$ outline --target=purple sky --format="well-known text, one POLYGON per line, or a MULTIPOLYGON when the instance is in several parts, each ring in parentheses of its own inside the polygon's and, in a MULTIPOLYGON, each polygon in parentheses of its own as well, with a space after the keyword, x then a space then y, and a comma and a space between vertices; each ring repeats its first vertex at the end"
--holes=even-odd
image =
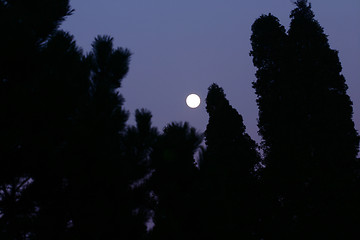
MULTIPOLYGON (((148 108, 153 114, 153 124, 161 130, 170 121, 187 121, 200 131, 204 131, 208 120, 204 102, 209 85, 214 82, 219 84, 224 90, 231 104, 243 116, 247 131, 257 142, 261 139, 257 136, 257 115, 256 96, 250 82, 255 80, 255 69, 249 56, 251 28, 252 22, 262 14, 271 13, 279 18, 281 23, 288 29, 290 12, 294 7, 293 0, 100 0, 72 0, 71 5, 76 11, 63 23, 62 28, 74 35, 78 44, 86 52, 90 50, 93 39, 99 34, 112 35, 115 46, 130 48, 133 53, 129 73, 123 81, 121 92, 125 99, 125 108, 131 111, 129 123, 134 124, 134 111, 138 108, 148 108), (184 98, 191 93, 196 93, 203 99, 200 107, 196 109, 187 108, 184 98)), ((360 128, 360 0, 312 0, 312 7, 317 19, 329 37, 331 48, 338 50, 345 78, 349 87, 348 93, 354 103, 354 119, 357 130, 360 128)))

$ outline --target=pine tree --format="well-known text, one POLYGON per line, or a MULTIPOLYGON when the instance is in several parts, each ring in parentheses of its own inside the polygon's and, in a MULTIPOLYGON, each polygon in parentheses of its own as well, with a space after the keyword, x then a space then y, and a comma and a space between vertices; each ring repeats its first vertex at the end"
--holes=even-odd
POLYGON ((154 204, 152 197, 152 192, 150 179, 152 172, 151 163, 151 159, 150 157, 157 143, 159 135, 157 128, 151 126, 151 120, 152 116, 151 112, 145 109, 135 111, 136 126, 127 127, 126 133, 124 139, 124 159, 126 159, 127 166, 125 168, 131 178, 131 193, 130 197, 131 207, 134 211, 133 222, 130 226, 134 228, 132 239, 143 239, 147 237, 147 226, 144 224, 149 221, 152 216, 152 211, 154 204))
POLYGON ((153 192, 157 203, 154 209, 154 220, 155 226, 151 233, 153 239, 198 239, 198 207, 197 203, 198 169, 195 164, 194 155, 202 140, 202 136, 196 132, 194 128, 190 127, 188 123, 171 123, 165 127, 151 156, 152 167, 154 171, 150 179, 153 192))
POLYGON ((34 233, 38 238, 64 238, 67 230, 67 224, 70 219, 68 205, 67 187, 69 169, 73 166, 66 153, 69 147, 69 143, 72 135, 74 121, 88 90, 88 71, 87 67, 83 62, 83 55, 81 50, 77 46, 71 35, 62 31, 55 31, 44 46, 40 54, 41 63, 41 68, 36 70, 39 74, 35 103, 33 109, 34 113, 30 116, 35 120, 32 124, 32 142, 31 151, 37 154, 37 158, 33 162, 32 178, 34 181, 32 188, 32 198, 36 203, 38 210, 35 226, 34 233))
POLYGON ((126 169, 127 164, 122 152, 123 138, 125 131, 125 124, 129 114, 122 107, 124 100, 117 90, 121 86, 121 82, 127 73, 131 53, 127 49, 113 48, 113 39, 108 36, 97 36, 92 45, 93 49, 83 61, 88 64, 90 87, 88 99, 80 112, 74 128, 70 153, 73 163, 72 170, 69 174, 69 187, 71 191, 71 206, 73 229, 74 235, 81 238, 94 239, 106 238, 119 234, 126 236, 131 235, 131 230, 128 226, 132 215, 132 210, 129 201, 131 179, 126 169))
MULTIPOLYGON (((56 177, 42 181, 44 176, 58 171, 54 171, 55 167, 58 162, 57 154, 64 139, 64 134, 57 135, 53 132, 64 128, 73 109, 61 110, 55 109, 54 99, 44 100, 43 96, 51 90, 40 84, 52 82, 51 75, 55 69, 50 66, 46 69, 42 68, 45 63, 53 63, 55 56, 47 57, 45 52, 49 50, 49 45, 56 34, 58 26, 71 11, 67 0, 47 1, 0 1, 0 28, 2 35, 0 42, 0 110, 1 114, 0 127, 0 159, 1 163, 0 184, 0 238, 9 239, 20 239, 40 237, 36 233, 36 227, 39 217, 44 212, 37 210, 45 198, 59 190, 59 186, 51 184, 56 177), (45 186, 51 186, 51 188, 43 188, 40 197, 38 190, 40 185, 45 186), (44 159, 48 160, 44 166, 44 159), (38 11, 41 7, 42 11, 38 11)), ((63 52, 56 56, 72 61, 75 68, 79 62, 77 58, 78 51, 68 46, 68 41, 64 41, 63 52)), ((58 215, 60 223, 56 229, 61 229, 64 225, 60 216, 58 215)), ((64 81, 60 86, 67 86, 68 82, 64 81)), ((63 200, 59 198, 59 203, 63 200)))
POLYGON ((135 132, 137 142, 128 143, 133 131, 125 125, 129 114, 123 108, 124 100, 118 91, 122 80, 128 72, 131 53, 126 49, 112 47, 113 38, 106 36, 99 36, 95 39, 92 51, 85 57, 70 34, 57 29, 65 17, 72 13, 67 0, 46 1, 37 0, 33 1, 0 1, 0 29, 3 35, 0 41, 0 144, 0 239, 106 239, 115 236, 128 237, 132 239, 143 239, 146 233, 147 203, 148 189, 134 188, 134 182, 144 177, 149 170, 148 156, 157 132, 150 125, 151 113, 142 110, 136 113, 137 125, 135 132), (130 154, 133 150, 137 151, 134 155, 130 154))
POLYGON ((222 239, 238 237, 250 238, 254 237, 255 231, 254 227, 257 220, 256 191, 256 179, 254 170, 260 159, 257 150, 257 145, 245 131, 242 117, 237 112, 229 103, 222 88, 213 83, 209 88, 208 94, 206 100, 206 109, 209 115, 209 121, 205 133, 205 141, 207 148, 205 156, 200 167, 202 179, 203 194, 201 205, 203 221, 202 231, 207 238, 216 239, 222 239))

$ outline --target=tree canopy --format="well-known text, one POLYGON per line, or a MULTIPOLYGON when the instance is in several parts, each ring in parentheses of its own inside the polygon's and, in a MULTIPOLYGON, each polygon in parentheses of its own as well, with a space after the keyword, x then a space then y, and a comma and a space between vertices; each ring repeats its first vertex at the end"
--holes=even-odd
POLYGON ((0 130, 0 239, 28 240, 45 239, 253 239, 352 239, 360 223, 360 182, 359 149, 359 136, 354 127, 352 104, 337 51, 331 48, 326 35, 307 0, 297 0, 290 16, 291 22, 288 31, 273 14, 259 16, 252 26, 250 55, 257 70, 253 84, 259 110, 258 128, 263 141, 258 145, 247 133, 243 118, 226 97, 224 89, 215 83, 209 86, 206 101, 206 109, 209 119, 204 133, 199 132, 187 122, 171 122, 160 131, 152 125, 152 113, 146 109, 135 110, 135 126, 128 124, 130 112, 126 110, 121 91, 122 82, 129 71, 132 52, 126 48, 114 47, 112 36, 100 35, 95 38, 90 52, 84 54, 70 33, 58 29, 62 22, 73 12, 67 0, 0 1, 0 130))

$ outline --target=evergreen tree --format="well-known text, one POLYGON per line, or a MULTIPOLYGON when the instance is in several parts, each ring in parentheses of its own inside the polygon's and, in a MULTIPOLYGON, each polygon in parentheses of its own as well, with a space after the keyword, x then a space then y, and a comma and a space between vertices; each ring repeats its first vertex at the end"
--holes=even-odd
POLYGON ((280 25, 278 18, 270 14, 260 16, 252 26, 253 35, 251 36, 252 50, 250 54, 253 58, 254 66, 258 68, 256 73, 257 81, 252 83, 258 97, 256 101, 259 106, 259 118, 258 122, 259 132, 263 138, 263 149, 267 155, 271 155, 274 151, 273 146, 277 140, 272 137, 276 134, 280 135, 284 130, 286 119, 283 115, 287 106, 286 103, 285 94, 287 90, 286 71, 287 58, 286 60, 287 37, 284 26, 280 25))
POLYGON ((151 120, 152 116, 151 112, 145 109, 135 111, 136 126, 127 127, 126 133, 124 139, 124 150, 125 152, 124 157, 127 163, 126 169, 131 177, 132 182, 131 187, 132 191, 130 197, 131 208, 134 209, 134 214, 132 226, 134 230, 132 235, 132 239, 142 239, 147 237, 147 231, 145 223, 149 221, 152 216, 152 211, 154 204, 152 197, 152 193, 151 184, 149 180, 152 173, 150 157, 157 142, 159 134, 157 128, 151 126, 151 120))
POLYGON ((71 11, 67 0, 43 1, 34 1, 0 1, 0 28, 2 35, 0 42, 0 144, 0 239, 88 239, 123 238, 141 239, 145 237, 146 232, 145 222, 148 216, 147 206, 148 192, 143 186, 134 188, 134 182, 142 179, 149 171, 147 159, 157 135, 150 122, 151 114, 145 111, 136 112, 137 129, 125 128, 128 113, 122 107, 124 100, 118 92, 122 80, 128 71, 130 51, 121 48, 113 49, 112 38, 105 36, 100 36, 95 39, 92 52, 85 57, 70 34, 58 30, 58 26, 71 11), (131 142, 135 137, 138 142, 131 142))
POLYGON ((293 125, 289 124, 289 112, 293 112, 293 107, 290 101, 288 72, 288 38, 284 28, 275 16, 270 14, 260 16, 252 26, 252 33, 251 38, 252 50, 250 54, 253 58, 253 65, 258 68, 256 74, 257 80, 252 84, 258 97, 256 101, 259 107, 259 116, 258 121, 259 133, 262 137, 263 141, 261 146, 265 156, 264 161, 266 168, 262 170, 261 181, 261 189, 263 200, 261 215, 261 234, 268 232, 281 233, 291 228, 289 225, 290 220, 284 216, 283 193, 286 192, 285 188, 292 189, 294 184, 289 179, 298 179, 298 177, 291 178, 291 175, 298 174, 296 166, 293 166, 294 162, 289 160, 293 156, 289 139, 289 134, 292 138, 293 125), (269 169, 279 169, 276 173, 269 169))
MULTIPOLYGON (((45 175, 54 173, 54 168, 58 163, 57 155, 60 146, 63 142, 63 133, 58 136, 53 132, 65 128, 66 120, 73 109, 61 110, 55 109, 54 99, 44 99, 44 95, 51 90, 40 84, 47 83, 54 84, 51 80, 55 81, 59 79, 52 79, 55 69, 51 67, 43 72, 43 65, 47 63, 52 64, 55 58, 46 56, 45 52, 49 50, 49 45, 56 33, 58 26, 71 11, 67 0, 50 1, 0 1, 0 29, 2 36, 0 43, 0 110, 1 114, 0 127, 0 141, 1 145, 0 154, 1 167, 0 180, 0 238, 9 239, 25 239, 38 237, 35 230, 39 217, 43 212, 39 210, 39 206, 44 198, 58 191, 57 185, 51 185, 56 177, 42 181, 45 175), (44 186, 41 192, 41 197, 37 194, 40 185, 44 186), (45 164, 46 157, 49 161, 45 164), (46 189, 45 185, 51 187, 46 189)), ((78 52, 67 45, 69 41, 65 41, 62 50, 70 50, 70 52, 62 52, 58 56, 77 64, 76 56, 78 52)), ((64 224, 59 216, 57 229, 61 229, 64 224)), ((56 86, 66 86, 69 81, 65 81, 56 86)), ((74 69, 70 67, 69 72, 74 69)), ((62 198, 58 198, 60 203, 62 198)))
POLYGON ((345 79, 341 73, 341 64, 336 51, 331 49, 323 29, 315 19, 309 3, 305 0, 297 0, 295 9, 291 13, 291 23, 287 36, 281 33, 281 38, 274 37, 274 32, 284 32, 279 24, 271 30, 264 31, 265 27, 275 22, 272 17, 262 17, 254 23, 252 39, 254 65, 258 67, 257 80, 254 85, 258 96, 260 132, 263 136, 266 153, 265 160, 266 166, 264 178, 271 186, 273 206, 277 206, 278 212, 269 221, 272 234, 278 237, 293 238, 295 234, 300 239, 316 236, 340 237, 355 231, 353 227, 359 219, 359 210, 354 201, 359 190, 354 185, 359 138, 352 120, 352 103, 346 92, 345 79), (275 46, 269 45, 274 39, 275 46), (275 57, 278 50, 280 58, 275 57), (286 231, 279 231, 285 227, 286 231))
POLYGON ((106 36, 97 36, 92 45, 93 49, 84 60, 88 65, 91 85, 87 102, 81 111, 75 126, 71 144, 72 149, 70 153, 73 163, 72 170, 69 175, 69 187, 71 191, 71 206, 73 229, 74 234, 80 238, 95 239, 112 238, 112 236, 128 236, 132 234, 128 224, 132 216, 132 210, 129 201, 131 178, 126 169, 127 163, 123 156, 122 149, 123 142, 122 138, 125 132, 125 123, 129 114, 122 107, 123 99, 117 90, 121 86, 121 82, 128 71, 130 52, 126 49, 119 48, 114 49, 112 44, 113 38, 106 36))
POLYGON ((70 219, 67 203, 68 200, 67 191, 68 174, 73 165, 67 158, 66 154, 72 134, 74 121, 76 115, 85 99, 88 88, 88 70, 86 65, 82 62, 83 57, 82 52, 77 46, 72 36, 65 32, 61 31, 57 31, 50 38, 45 45, 40 54, 40 58, 42 63, 40 69, 35 70, 39 73, 37 95, 33 109, 34 113, 30 117, 35 120, 32 125, 32 140, 31 151, 37 154, 37 158, 33 162, 32 178, 34 181, 32 188, 32 197, 35 202, 38 209, 34 232, 38 238, 45 238, 60 239, 65 237, 64 235, 67 230, 67 224, 70 219))
POLYGON ((151 178, 151 186, 157 203, 155 206, 153 219, 155 226, 151 233, 153 239, 198 239, 198 209, 197 202, 198 170, 195 164, 194 155, 202 140, 202 136, 186 123, 171 123, 165 127, 163 133, 159 138, 158 142, 151 156, 151 160, 154 171, 151 178))
POLYGON ((323 29, 315 19, 310 5, 304 0, 296 2, 297 8, 292 11, 290 28, 288 33, 291 52, 291 66, 290 71, 294 73, 292 80, 294 89, 292 97, 294 98, 294 107, 299 109, 294 113, 298 130, 296 138, 303 141, 298 152, 305 161, 304 172, 306 176, 304 183, 308 186, 307 194, 313 198, 305 212, 311 212, 311 216, 307 216, 299 220, 300 224, 305 225, 309 230, 321 232, 327 230, 329 236, 343 237, 345 233, 350 234, 356 232, 355 225, 360 223, 355 221, 358 217, 360 208, 353 202, 354 192, 359 190, 353 187, 353 182, 355 178, 356 162, 356 156, 358 152, 359 137, 354 127, 352 116, 353 112, 352 103, 346 92, 347 88, 344 77, 341 73, 342 68, 338 56, 338 52, 330 48, 327 37, 324 33, 323 29))
POLYGON ((229 103, 225 96, 223 89, 216 84, 212 84, 209 88, 208 94, 206 100, 206 109, 209 115, 209 121, 205 133, 205 141, 207 148, 203 162, 200 166, 202 181, 203 194, 201 204, 203 222, 202 230, 205 237, 211 239, 222 239, 239 237, 243 237, 249 239, 253 238, 256 230, 255 226, 257 219, 256 192, 256 179, 254 169, 256 164, 258 164, 260 159, 256 149, 256 144, 245 131, 242 117, 237 112, 229 103))

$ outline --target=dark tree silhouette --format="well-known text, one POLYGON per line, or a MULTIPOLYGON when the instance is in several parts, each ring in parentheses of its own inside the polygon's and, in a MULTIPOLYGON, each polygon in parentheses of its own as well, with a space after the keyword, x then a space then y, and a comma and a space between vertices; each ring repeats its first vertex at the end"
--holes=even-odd
POLYGON ((131 178, 132 183, 131 187, 132 191, 130 196, 131 198, 131 208, 134 209, 134 214, 132 226, 134 229, 132 239, 142 239, 147 237, 147 230, 145 224, 152 216, 152 211, 154 204, 152 197, 152 190, 149 180, 152 173, 150 156, 157 142, 159 134, 157 128, 151 126, 151 122, 152 114, 147 109, 135 110, 136 126, 127 127, 126 134, 124 140, 124 149, 127 165, 125 168, 131 178))
POLYGON ((205 238, 212 239, 225 239, 238 237, 243 237, 249 239, 253 238, 255 233, 255 224, 257 220, 256 191, 256 180, 254 168, 259 163, 260 159, 256 144, 245 131, 242 117, 237 112, 229 103, 225 96, 223 89, 216 84, 212 84, 209 88, 208 94, 206 100, 206 109, 209 115, 209 121, 205 133, 205 142, 207 146, 206 153, 200 167, 202 179, 202 187, 204 192, 201 203, 202 215, 202 230, 205 238))
POLYGON ((292 156, 291 143, 288 139, 292 134, 294 127, 289 121, 289 112, 296 111, 289 101, 288 58, 288 39, 284 28, 275 16, 270 14, 260 16, 252 26, 252 34, 251 38, 252 50, 250 54, 253 58, 253 65, 258 68, 256 74, 257 80, 253 82, 253 86, 258 97, 256 101, 259 107, 259 116, 258 121, 259 133, 262 137, 263 141, 261 146, 265 156, 264 162, 266 169, 262 169, 262 177, 261 186, 263 201, 261 215, 262 220, 259 224, 264 232, 282 233, 290 228, 288 219, 281 215, 283 210, 283 196, 284 188, 288 185, 292 186, 289 180, 293 174, 297 174, 296 167, 292 166, 293 162, 289 160, 292 156), (276 173, 269 169, 279 169, 276 173))
POLYGON ((0 1, 0 132, 0 239, 233 239, 302 239, 323 238, 350 239, 360 225, 360 171, 358 155, 359 136, 354 128, 352 107, 337 51, 331 49, 323 29, 315 19, 309 3, 305 0, 296 0, 296 7, 291 13, 291 23, 288 33, 272 14, 262 16, 253 23, 251 40, 254 65, 258 68, 253 86, 258 97, 259 115, 259 132, 263 138, 264 159, 260 158, 256 144, 246 132, 242 117, 229 103, 222 88, 215 84, 209 87, 205 105, 210 118, 205 133, 206 148, 200 145, 204 137, 186 123, 170 123, 161 134, 151 124, 152 115, 147 109, 135 110, 136 126, 125 126, 129 113, 123 109, 124 100, 118 90, 128 71, 131 54, 129 50, 113 47, 113 39, 108 36, 96 36, 90 53, 84 55, 70 34, 57 29, 65 17, 72 13, 67 0, 0 1), (145 223, 151 218, 156 225, 148 235, 145 223), (199 149, 200 155, 196 166, 194 155, 199 149))
POLYGON ((194 155, 202 140, 202 136, 186 123, 171 123, 164 128, 164 132, 159 138, 158 142, 151 156, 152 167, 154 171, 151 178, 151 186, 157 203, 154 210, 154 219, 155 226, 151 234, 152 239, 196 239, 198 236, 198 206, 197 195, 198 169, 195 164, 194 155))
POLYGON ((359 139, 352 120, 352 103, 346 92, 347 88, 344 77, 341 73, 341 65, 336 51, 331 49, 323 29, 315 19, 309 3, 305 0, 299 0, 291 14, 291 24, 287 35, 277 19, 272 16, 263 16, 256 20, 253 26, 252 44, 253 48, 251 54, 254 58, 254 65, 258 68, 256 81, 254 87, 258 96, 259 114, 259 128, 264 140, 265 158, 264 182, 268 184, 266 188, 271 191, 271 207, 275 210, 267 223, 269 237, 302 239, 316 236, 323 237, 341 238, 354 232, 353 226, 358 223, 359 208, 354 203, 359 190, 354 184, 359 139))
MULTIPOLYGON (((59 107, 54 103, 55 98, 45 99, 46 93, 44 83, 56 85, 61 89, 69 83, 69 78, 64 79, 64 81, 56 84, 50 80, 56 81, 60 78, 54 78, 56 70, 50 66, 54 61, 54 56, 48 57, 45 53, 51 51, 50 45, 55 42, 56 35, 63 35, 56 32, 58 26, 71 12, 68 1, 64 0, 56 1, 0 1, 0 30, 2 34, 0 41, 0 111, 1 115, 0 126, 0 142, 1 146, 0 153, 1 169, 0 176, 0 239, 22 239, 38 237, 35 229, 40 215, 44 215, 45 206, 39 212, 39 204, 44 203, 45 192, 52 196, 58 189, 56 185, 52 185, 55 181, 57 174, 52 178, 40 183, 44 176, 52 173, 58 163, 57 154, 65 133, 57 135, 51 131, 59 132, 68 124, 66 120, 73 109, 62 110, 57 111, 54 107, 59 107), (36 194, 40 185, 44 186, 41 197, 36 194), (47 72, 42 72, 44 64, 48 64, 47 72), (49 159, 46 163, 45 158, 49 159)), ((78 67, 77 50, 71 47, 69 37, 65 37, 68 41, 64 40, 59 57, 73 62, 74 66, 63 64, 71 72, 74 67, 78 67)), ((59 216, 57 229, 62 229, 64 224, 59 216)), ((58 231, 53 228, 54 234, 58 231)), ((60 203, 63 198, 58 198, 60 203)), ((52 89, 54 93, 58 89, 52 89)), ((46 89, 48 93, 51 89, 46 89)), ((59 209, 63 208, 59 204, 59 209)), ((49 217, 49 222, 53 222, 49 217)))
POLYGON ((82 61, 83 56, 81 51, 77 48, 72 36, 67 33, 60 31, 56 31, 49 39, 40 53, 41 65, 40 69, 33 69, 38 75, 37 87, 32 109, 33 113, 30 116, 32 121, 31 132, 29 141, 31 141, 30 150, 36 155, 31 163, 33 164, 32 177, 34 181, 32 188, 32 199, 36 202, 36 206, 38 210, 34 230, 35 236, 39 238, 63 238, 67 228, 67 223, 69 220, 69 212, 67 206, 67 175, 72 166, 71 162, 67 161, 66 153, 73 129, 74 119, 86 95, 88 87, 88 70, 86 65, 82 61))
MULTIPOLYGON (((133 239, 144 238, 146 216, 140 219, 132 213, 138 208, 140 190, 133 190, 132 183, 146 173, 145 166, 128 154, 132 150, 125 144, 124 137, 130 139, 130 132, 124 128, 128 113, 122 109, 123 99, 117 90, 128 69, 130 53, 127 49, 113 49, 111 37, 101 36, 95 39, 92 52, 85 57, 70 35, 57 29, 66 16, 71 13, 68 1, 0 1, 1 35, 0 75, 1 146, 0 157, 1 162, 0 187, 0 239, 70 239, 74 238, 101 239, 120 234, 125 237, 131 235, 133 239)), ((137 134, 142 136, 146 131, 149 113, 137 112, 139 130, 137 134)), ((147 144, 153 140, 145 139, 143 143, 138 143, 131 148, 140 147, 137 158, 145 157, 139 151, 148 151, 147 144)))
MULTIPOLYGON (((0 28, 2 35, 0 42, 0 114, 1 147, 0 152, 0 239, 115 239, 122 238, 141 239, 146 238, 146 222, 150 214, 150 187, 148 179, 151 174, 149 157, 158 137, 157 130, 151 126, 151 113, 145 110, 136 111, 137 127, 126 127, 127 113, 123 108, 124 100, 118 91, 127 72, 131 53, 126 49, 112 47, 113 38, 106 36, 98 36, 92 45, 93 49, 87 56, 83 55, 70 34, 56 29, 71 12, 67 1, 0 1, 0 28)), ((164 134, 170 143, 176 141, 179 133, 181 146, 187 148, 170 153, 177 159, 186 159, 186 168, 201 138, 186 124, 179 126, 175 125, 168 127, 164 134)), ((183 197, 188 202, 182 206, 194 209, 190 201, 194 199, 191 193, 193 186, 189 186, 188 195, 183 197)), ((193 180, 196 169, 192 164, 194 174, 188 180, 184 180, 184 186, 193 180)), ((190 218, 183 214, 182 226, 190 226, 184 218, 190 218)), ((179 177, 182 169, 177 172, 179 177)))
POLYGON ((78 238, 94 239, 113 238, 113 236, 131 236, 133 228, 129 228, 132 216, 130 197, 132 176, 127 171, 127 162, 123 155, 122 147, 125 130, 125 123, 129 114, 122 108, 123 98, 116 90, 121 86, 121 82, 128 70, 129 59, 131 54, 127 49, 118 48, 114 49, 112 44, 113 38, 106 36, 98 36, 92 44, 93 50, 84 60, 89 65, 90 87, 88 100, 79 114, 71 144, 72 149, 70 153, 73 163, 69 179, 69 187, 71 191, 71 208, 73 231, 78 238))
POLYGON ((279 135, 283 132, 287 132, 283 129, 286 127, 286 119, 281 115, 285 115, 285 110, 286 100, 284 95, 287 91, 286 70, 287 58, 286 60, 287 36, 284 27, 280 25, 279 20, 271 14, 267 15, 263 15, 256 20, 252 26, 253 35, 251 36, 252 50, 250 54, 253 58, 254 66, 258 68, 256 73, 257 81, 252 83, 258 97, 257 102, 259 106, 259 118, 258 122, 259 132, 263 138, 263 149, 268 156, 274 151, 273 146, 276 139, 273 139, 274 134, 279 135))

